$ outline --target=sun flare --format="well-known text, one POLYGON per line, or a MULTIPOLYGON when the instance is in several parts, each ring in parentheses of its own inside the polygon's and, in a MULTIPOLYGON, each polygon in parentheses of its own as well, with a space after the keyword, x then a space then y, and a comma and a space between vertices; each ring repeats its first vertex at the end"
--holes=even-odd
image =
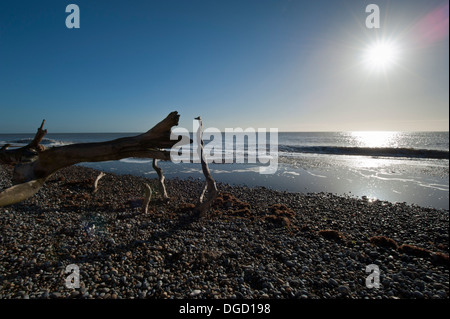
POLYGON ((395 65, 398 61, 399 51, 396 45, 390 42, 384 41, 379 41, 374 43, 367 47, 364 56, 364 64, 369 68, 374 71, 385 71, 389 69, 395 65))

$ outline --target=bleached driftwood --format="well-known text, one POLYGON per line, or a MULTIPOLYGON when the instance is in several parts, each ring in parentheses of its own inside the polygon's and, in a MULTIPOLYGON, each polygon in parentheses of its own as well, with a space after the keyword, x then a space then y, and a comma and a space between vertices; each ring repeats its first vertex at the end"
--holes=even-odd
POLYGON ((199 213, 201 217, 204 217, 214 201, 217 197, 218 191, 215 181, 212 177, 206 159, 204 152, 204 144, 202 136, 203 134, 203 126, 202 121, 200 116, 194 119, 199 120, 199 128, 197 132, 197 144, 198 142, 197 150, 200 156, 202 170, 206 180, 205 186, 199 198, 199 201, 196 208, 199 213), (206 194, 207 196, 206 200, 204 200, 206 194))
POLYGON ((96 193, 98 190, 98 183, 102 177, 104 177, 106 174, 104 172, 100 172, 100 173, 97 177, 94 182, 93 189, 93 193, 96 193))
POLYGON ((151 187, 147 184, 144 184, 145 187, 144 194, 143 206, 142 207, 143 213, 147 214, 148 210, 148 207, 151 199, 152 193, 151 187))
MULTIPOLYGON (((145 133, 132 137, 121 138, 107 142, 74 144, 50 148, 46 148, 40 144, 47 132, 43 128, 45 120, 41 124, 33 140, 27 145, 21 148, 10 150, 6 144, 0 150, 0 164, 15 165, 12 180, 14 186, 0 192, 0 207, 18 203, 32 196, 39 191, 49 177, 59 169, 83 162, 95 162, 115 160, 132 157, 147 158, 153 158, 153 167, 158 175, 162 197, 167 200, 169 198, 164 184, 165 179, 162 173, 162 169, 157 166, 157 160, 170 160, 170 148, 181 140, 170 140, 171 127, 178 125, 179 117, 178 112, 172 112, 167 117, 145 133)), ((217 186, 211 175, 204 153, 204 145, 202 137, 203 126, 201 118, 198 116, 199 126, 197 137, 198 145, 197 150, 200 155, 202 170, 206 180, 205 186, 200 196, 196 209, 204 217, 218 194, 217 186)), ((151 187, 146 184, 145 195, 142 211, 147 212, 152 193, 151 187)), ((102 172, 97 177, 94 183, 93 192, 97 192, 99 179, 106 175, 102 172)))
POLYGON ((33 140, 28 145, 18 149, 10 149, 3 147, 0 151, 0 164, 15 165, 12 180, 14 186, 0 193, 0 207, 20 202, 34 195, 51 175, 59 169, 83 162, 95 162, 115 160, 132 157, 151 158, 165 160, 170 160, 170 151, 166 150, 180 141, 170 139, 171 127, 178 125, 179 117, 178 112, 172 112, 167 117, 145 133, 136 136, 121 138, 107 142, 74 144, 50 148, 45 148, 40 144, 47 131, 43 129, 44 119, 33 140))
POLYGON ((165 178, 164 176, 161 168, 157 166, 157 159, 154 158, 152 164, 153 169, 156 171, 159 179, 159 186, 161 194, 161 195, 165 201, 169 200, 169 195, 168 197, 167 192, 165 186, 165 178))
POLYGON ((36 194, 45 182, 45 179, 39 179, 12 186, 0 193, 0 207, 14 204, 22 201, 36 194))

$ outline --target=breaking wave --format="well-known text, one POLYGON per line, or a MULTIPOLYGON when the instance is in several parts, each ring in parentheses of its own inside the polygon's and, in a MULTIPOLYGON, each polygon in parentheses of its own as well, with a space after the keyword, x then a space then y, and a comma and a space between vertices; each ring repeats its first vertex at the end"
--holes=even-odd
MULTIPOLYGON (((59 146, 67 145, 72 144, 72 142, 56 140, 48 138, 43 138, 41 142, 41 144, 48 147, 59 146)), ((33 139, 33 138, 29 137, 31 138, 22 138, 8 141, 7 143, 12 144, 16 146, 24 146, 30 143, 33 139)))
POLYGON ((449 159, 449 151, 441 150, 416 149, 410 148, 380 148, 358 147, 328 146, 301 146, 279 145, 279 151, 287 153, 305 153, 316 154, 339 155, 353 155, 379 157, 396 157, 411 158, 434 159, 449 159))

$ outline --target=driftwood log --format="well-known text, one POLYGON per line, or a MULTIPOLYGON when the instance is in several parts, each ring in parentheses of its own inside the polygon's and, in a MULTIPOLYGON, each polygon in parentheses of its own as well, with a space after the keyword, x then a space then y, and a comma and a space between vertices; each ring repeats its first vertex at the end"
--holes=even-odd
MULTIPOLYGON (((0 150, 0 164, 14 165, 12 181, 14 185, 0 193, 0 207, 18 203, 36 194, 50 176, 60 169, 82 162, 95 162, 115 160, 132 157, 147 158, 153 158, 152 165, 158 175, 161 195, 165 201, 169 200, 164 183, 165 179, 161 169, 157 165, 157 160, 170 160, 170 148, 180 141, 181 137, 177 140, 170 139, 172 127, 178 125, 179 117, 178 112, 172 112, 163 120, 145 133, 132 137, 121 138, 111 141, 95 143, 82 143, 50 148, 45 148, 41 143, 48 130, 43 129, 45 119, 42 123, 32 141, 24 147, 10 150, 8 144, 3 146, 0 150)), ((201 160, 202 170, 206 180, 205 186, 199 198, 196 209, 204 217, 218 194, 216 183, 212 177, 204 154, 202 134, 203 127, 201 118, 197 117, 200 124, 197 134, 197 150, 201 160)), ((145 184, 145 197, 142 210, 145 214, 148 210, 148 206, 151 198, 152 191, 149 185, 145 184)), ((97 192, 99 180, 105 175, 102 171, 95 180, 93 187, 93 193, 97 192)))
MULTIPOLYGON (((72 144, 58 147, 46 148, 40 144, 47 131, 43 129, 44 119, 34 138, 29 144, 21 148, 9 149, 7 144, 0 149, 0 163, 14 165, 12 180, 14 185, 0 193, 0 207, 20 202, 34 195, 51 175, 60 169, 82 162, 95 162, 115 160, 132 157, 149 158, 164 160, 170 160, 170 148, 179 141, 170 139, 172 127, 178 125, 179 115, 176 111, 171 113, 163 120, 145 133, 131 137, 127 137, 105 142, 72 144)), ((162 173, 157 170, 160 180, 164 181, 161 177, 162 173)))

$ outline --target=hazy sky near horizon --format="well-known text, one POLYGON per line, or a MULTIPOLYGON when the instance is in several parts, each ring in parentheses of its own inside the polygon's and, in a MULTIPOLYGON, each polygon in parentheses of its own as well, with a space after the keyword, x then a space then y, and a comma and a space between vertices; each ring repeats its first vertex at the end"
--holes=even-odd
POLYGON ((72 132, 144 132, 175 110, 181 114, 179 126, 191 129, 193 118, 201 114, 205 127, 277 128, 281 131, 354 131, 358 130, 449 131, 449 70, 448 1, 436 0, 341 0, 304 1, 290 0, 170 0, 158 1, 41 0, 37 1, 0 1, 0 133, 34 132, 44 118, 49 133, 72 132), (66 5, 76 3, 80 9, 80 29, 66 28, 66 5), (366 28, 366 6, 371 3, 377 4, 380 10, 380 29, 366 28), (380 62, 378 56, 387 53, 373 47, 382 43, 390 55, 380 62))

